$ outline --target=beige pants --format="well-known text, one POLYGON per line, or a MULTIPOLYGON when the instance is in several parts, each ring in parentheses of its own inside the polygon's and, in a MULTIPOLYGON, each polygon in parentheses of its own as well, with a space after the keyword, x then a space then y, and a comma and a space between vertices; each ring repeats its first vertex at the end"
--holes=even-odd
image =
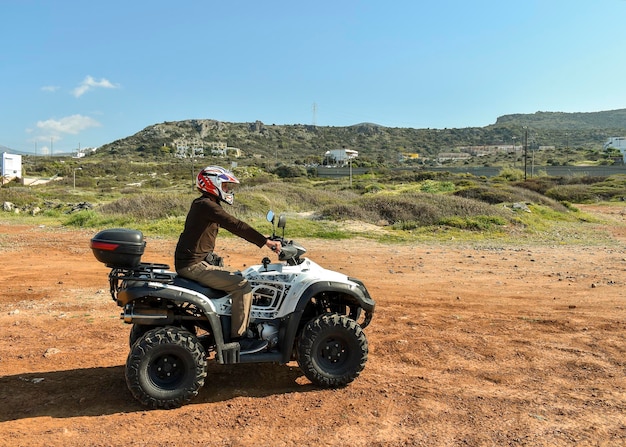
POLYGON ((233 272, 223 267, 213 266, 204 261, 197 264, 178 270, 177 273, 181 276, 198 282, 212 288, 228 292, 232 298, 231 337, 239 337, 243 336, 249 323, 252 298, 251 287, 247 280, 238 273, 233 272))

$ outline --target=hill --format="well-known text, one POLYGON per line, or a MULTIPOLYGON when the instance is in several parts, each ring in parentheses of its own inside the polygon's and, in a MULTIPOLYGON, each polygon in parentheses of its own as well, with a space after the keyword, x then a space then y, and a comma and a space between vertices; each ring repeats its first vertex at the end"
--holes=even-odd
POLYGON ((619 110, 587 113, 539 112, 532 114, 516 114, 499 117, 495 124, 480 128, 433 129, 392 128, 370 123, 364 123, 343 127, 318 126, 298 124, 290 125, 265 124, 259 121, 251 123, 232 123, 209 119, 194 119, 172 122, 165 122, 149 126, 134 135, 115 141, 100 148, 99 157, 106 154, 123 155, 134 153, 159 157, 173 154, 177 145, 208 148, 213 144, 225 143, 230 147, 239 148, 246 158, 302 163, 319 162, 326 151, 344 147, 359 151, 361 163, 395 160, 402 153, 419 153, 423 158, 460 146, 474 145, 517 144, 524 140, 525 126, 530 129, 533 144, 545 146, 599 148, 608 137, 626 134, 626 109, 619 110))
POLYGON ((512 124, 518 126, 527 126, 536 129, 567 130, 571 130, 626 129, 626 109, 618 109, 620 110, 583 113, 545 112, 539 111, 533 114, 520 114, 506 115, 498 118, 496 122, 496 126, 501 125, 512 124))

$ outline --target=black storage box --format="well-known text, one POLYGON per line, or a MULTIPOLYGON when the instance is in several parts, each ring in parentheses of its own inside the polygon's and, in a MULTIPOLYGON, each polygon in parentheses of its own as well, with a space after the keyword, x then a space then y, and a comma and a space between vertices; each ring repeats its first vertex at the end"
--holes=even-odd
POLYGON ((95 235, 91 240, 90 245, 96 259, 111 268, 133 268, 139 266, 146 244, 142 232, 137 230, 120 228, 104 230, 95 235))

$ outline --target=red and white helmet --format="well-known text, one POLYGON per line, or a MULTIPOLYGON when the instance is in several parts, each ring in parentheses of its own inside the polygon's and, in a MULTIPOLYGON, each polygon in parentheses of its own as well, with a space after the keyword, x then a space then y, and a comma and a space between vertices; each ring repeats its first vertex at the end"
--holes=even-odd
POLYGON ((197 188, 201 191, 215 196, 220 200, 232 205, 235 197, 229 184, 240 184, 239 180, 233 175, 233 173, 219 166, 209 166, 200 171, 197 177, 196 184, 197 188))

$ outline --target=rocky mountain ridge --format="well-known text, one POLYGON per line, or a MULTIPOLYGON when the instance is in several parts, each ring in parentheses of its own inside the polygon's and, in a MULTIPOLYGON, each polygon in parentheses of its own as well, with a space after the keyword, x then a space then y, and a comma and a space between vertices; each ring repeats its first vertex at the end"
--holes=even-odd
POLYGON ((123 154, 135 152, 157 155, 174 153, 176 146, 205 147, 221 143, 230 147, 239 148, 246 157, 271 158, 278 160, 297 160, 318 159, 325 151, 345 147, 359 151, 363 155, 372 159, 383 157, 388 159, 390 154, 412 152, 419 153, 423 156, 433 155, 460 145, 484 145, 520 143, 526 130, 530 129, 533 144, 560 146, 577 147, 601 146, 608 137, 626 134, 626 108, 611 111, 584 113, 538 112, 531 114, 517 114, 500 116, 494 124, 482 128, 432 129, 393 128, 370 123, 362 123, 344 127, 317 126, 301 124, 285 125, 266 124, 260 121, 245 123, 233 123, 210 119, 192 119, 151 125, 133 135, 103 146, 99 149, 98 154, 123 154))

